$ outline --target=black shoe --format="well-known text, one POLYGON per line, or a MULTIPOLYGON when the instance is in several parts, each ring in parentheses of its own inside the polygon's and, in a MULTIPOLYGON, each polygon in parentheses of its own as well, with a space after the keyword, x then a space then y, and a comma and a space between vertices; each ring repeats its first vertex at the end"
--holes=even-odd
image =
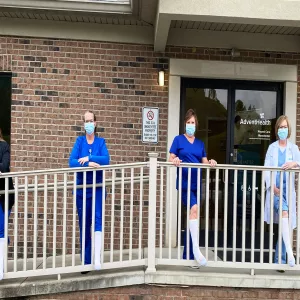
POLYGON ((82 271, 81 274, 87 274, 91 271, 82 271))
POLYGON ((275 270, 280 273, 285 273, 285 270, 275 270))

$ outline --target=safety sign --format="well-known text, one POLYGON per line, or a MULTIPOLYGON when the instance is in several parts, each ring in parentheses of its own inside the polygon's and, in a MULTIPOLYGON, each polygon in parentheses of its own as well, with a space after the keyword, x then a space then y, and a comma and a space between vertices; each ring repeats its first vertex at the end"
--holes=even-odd
POLYGON ((154 107, 143 107, 142 120, 142 142, 149 143, 158 143, 158 129, 159 113, 159 109, 154 107))

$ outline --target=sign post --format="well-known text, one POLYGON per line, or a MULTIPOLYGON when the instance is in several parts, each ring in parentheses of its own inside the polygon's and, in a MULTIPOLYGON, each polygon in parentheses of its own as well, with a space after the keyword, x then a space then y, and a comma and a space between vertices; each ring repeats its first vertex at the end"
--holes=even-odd
POLYGON ((142 130, 142 142, 147 143, 158 143, 158 125, 159 119, 158 114, 159 116, 159 110, 158 108, 150 107, 143 107, 142 130))

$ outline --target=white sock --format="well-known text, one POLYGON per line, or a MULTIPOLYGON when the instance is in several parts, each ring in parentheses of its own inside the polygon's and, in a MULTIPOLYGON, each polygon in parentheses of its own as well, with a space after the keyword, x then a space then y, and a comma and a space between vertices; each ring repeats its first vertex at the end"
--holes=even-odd
POLYGON ((286 249, 288 257, 288 260, 290 260, 294 258, 293 253, 291 246, 290 235, 289 225, 289 221, 288 218, 282 218, 282 232, 283 240, 285 244, 286 249))
POLYGON ((199 233, 198 220, 195 219, 189 220, 190 231, 193 245, 189 245, 193 247, 193 253, 195 258, 198 262, 202 260, 204 256, 202 254, 199 248, 198 235, 199 233))
POLYGON ((100 270, 101 268, 101 254, 102 236, 102 232, 100 231, 95 231, 95 246, 94 250, 95 266, 94 266, 96 270, 100 270))
POLYGON ((3 272, 4 274, 4 260, 5 244, 5 240, 4 238, 0 238, 0 280, 2 280, 4 275, 3 272))

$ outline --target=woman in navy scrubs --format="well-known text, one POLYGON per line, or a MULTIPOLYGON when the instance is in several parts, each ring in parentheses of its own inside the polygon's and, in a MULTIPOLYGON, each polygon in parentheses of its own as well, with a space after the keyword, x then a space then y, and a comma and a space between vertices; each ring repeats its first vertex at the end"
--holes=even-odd
MULTIPOLYGON (((217 162, 212 159, 208 161, 205 149, 204 144, 201 140, 195 138, 195 134, 198 123, 197 116, 193 109, 189 109, 185 116, 185 133, 174 138, 170 151, 169 161, 173 163, 175 166, 179 166, 181 162, 186 163, 200 163, 209 164, 212 166, 216 166, 217 162)), ((197 168, 191 168, 191 175, 190 186, 188 186, 188 168, 182 168, 182 180, 181 184, 182 188, 182 201, 185 207, 187 207, 188 199, 187 200, 188 188, 190 191, 190 210, 189 221, 191 244, 190 259, 195 259, 200 266, 205 266, 208 262, 201 252, 199 248, 198 234, 199 230, 198 217, 197 194, 197 168)), ((186 259, 186 239, 184 239, 184 249, 183 258, 186 259)), ((177 177, 176 188, 178 189, 179 185, 178 182, 178 170, 177 173, 177 177)))

